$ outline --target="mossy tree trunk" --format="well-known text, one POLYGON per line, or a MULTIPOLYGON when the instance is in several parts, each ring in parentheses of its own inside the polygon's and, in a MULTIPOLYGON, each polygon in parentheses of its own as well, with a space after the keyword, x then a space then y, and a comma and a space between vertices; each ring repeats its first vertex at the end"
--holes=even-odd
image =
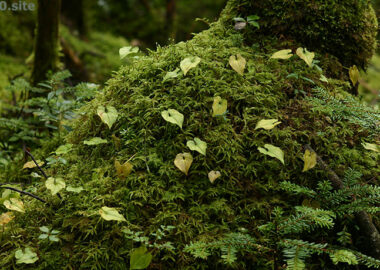
POLYGON ((45 79, 48 71, 56 71, 59 61, 58 51, 59 33, 59 17, 61 5, 61 0, 38 0, 38 13, 36 35, 34 53, 34 62, 31 81, 34 86, 45 79))

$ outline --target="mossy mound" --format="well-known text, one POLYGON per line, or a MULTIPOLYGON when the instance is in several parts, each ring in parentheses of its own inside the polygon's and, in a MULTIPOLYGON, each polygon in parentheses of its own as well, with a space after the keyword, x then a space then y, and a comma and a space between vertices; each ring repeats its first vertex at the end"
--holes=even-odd
MULTIPOLYGON (((217 256, 201 261, 182 250, 192 241, 217 239, 228 233, 244 228, 260 239, 258 228, 269 220, 274 207, 279 206, 289 210, 301 201, 289 198, 279 188, 279 183, 286 180, 314 188, 318 181, 328 176, 326 172, 316 169, 303 173, 303 145, 310 144, 335 172, 342 176, 348 168, 361 172, 363 181, 371 180, 378 184, 379 158, 363 148, 362 141, 371 142, 377 138, 379 129, 371 119, 379 119, 378 113, 351 117, 349 112, 330 109, 328 100, 349 98, 350 83, 329 78, 328 83, 321 81, 321 73, 296 56, 287 60, 270 59, 270 55, 282 48, 297 48, 298 44, 289 40, 283 41, 270 37, 253 46, 246 46, 244 35, 233 29, 232 17, 236 15, 235 2, 231 2, 221 20, 188 42, 162 48, 120 69, 101 94, 81 110, 81 117, 75 122, 67 140, 74 145, 73 150, 64 156, 69 164, 52 166, 47 173, 55 177, 62 177, 67 185, 85 188, 79 194, 61 190, 64 202, 50 195, 43 183, 35 185, 37 194, 49 198, 53 206, 49 207, 35 200, 25 200, 27 213, 16 216, 12 228, 3 233, 0 260, 9 269, 14 261, 14 251, 19 247, 31 246, 38 251, 39 259, 30 269, 127 269, 129 264, 129 252, 133 246, 125 231, 133 231, 149 237, 164 227, 173 226, 162 241, 170 241, 175 249, 154 249, 155 257, 149 269, 226 269, 217 256), (201 62, 186 75, 181 74, 164 82, 165 76, 179 67, 182 60, 190 56, 201 57, 201 62), (97 116, 99 106, 114 106, 120 116, 110 130, 97 116), (61 243, 36 242, 42 225, 60 230, 61 243), (117 208, 127 221, 120 223, 102 220, 98 210, 104 206, 117 208), (178 153, 191 153, 194 159, 187 176, 175 167, 174 160, 178 153), (165 121, 160 113, 173 108, 185 115, 182 129, 165 121), (285 164, 257 151, 266 144, 271 144, 281 148, 285 154, 285 164), (133 172, 124 179, 118 178, 114 165, 115 160, 125 162, 132 157, 133 172), (229 66, 229 57, 239 54, 248 61, 243 77, 229 66), (212 105, 216 95, 228 101, 228 112, 222 116, 212 117, 212 105), (207 143, 206 155, 190 150, 186 143, 197 137, 207 143), (261 119, 278 119, 282 123, 271 130, 254 129, 261 119), (94 137, 106 139, 109 143, 91 146, 83 142, 94 137), (208 178, 210 170, 221 171, 221 176, 212 185, 208 178), (319 99, 323 95, 328 95, 328 99, 319 99)), ((236 269, 269 269, 271 257, 255 250, 239 259, 236 269)), ((327 65, 336 60, 317 53, 316 58, 327 65)), ((320 235, 305 235, 309 241, 320 241, 320 235)), ((327 239, 337 232, 325 230, 323 238, 327 239)), ((327 269, 344 269, 340 266, 329 264, 327 269)), ((54 151, 51 141, 45 152, 54 151)))
POLYGON ((283 36, 287 39, 294 39, 311 49, 337 56, 344 65, 351 66, 355 64, 359 66, 366 66, 376 48, 376 34, 378 30, 376 15, 371 5, 371 0, 353 0, 343 1, 335 0, 327 1, 323 0, 311 1, 291 1, 285 0, 253 1, 239 0, 240 13, 244 15, 250 15, 255 14, 261 17, 260 21, 261 31, 265 35, 271 34, 279 37, 283 36))

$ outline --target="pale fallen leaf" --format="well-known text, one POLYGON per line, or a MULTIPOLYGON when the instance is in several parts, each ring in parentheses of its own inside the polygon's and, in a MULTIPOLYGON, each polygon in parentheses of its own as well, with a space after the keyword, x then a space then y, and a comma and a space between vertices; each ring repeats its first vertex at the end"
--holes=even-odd
POLYGON ((258 150, 262 153, 278 159, 284 164, 284 152, 278 147, 274 146, 270 144, 266 144, 265 143, 264 148, 260 147, 258 147, 258 150))
POLYGON ((291 58, 293 56, 292 51, 291 49, 283 49, 285 50, 281 50, 273 54, 270 58, 277 59, 281 59, 285 60, 291 58))
POLYGON ((227 100, 223 99, 219 96, 217 96, 216 98, 215 96, 212 107, 213 111, 213 117, 222 115, 226 112, 227 108, 227 100))
POLYGON ((117 221, 126 221, 126 219, 114 208, 112 208, 104 206, 99 210, 99 214, 100 214, 102 218, 108 221, 114 220, 117 221))
POLYGON ((174 161, 175 166, 182 172, 188 175, 188 172, 193 161, 193 158, 191 154, 189 153, 180 153, 182 154, 177 154, 177 155, 174 161))
POLYGON ((312 67, 312 63, 315 56, 315 54, 314 52, 310 52, 305 48, 298 48, 296 52, 297 55, 303 60, 304 60, 309 67, 312 67))
POLYGON ((193 56, 189 57, 188 57, 182 60, 180 64, 180 67, 184 75, 185 77, 186 75, 190 69, 194 68, 201 62, 201 58, 193 56))
POLYGON ((306 149, 304 155, 304 165, 303 172, 307 171, 315 167, 317 163, 317 156, 315 152, 310 152, 310 151, 306 149))
POLYGON ((213 183, 216 179, 220 177, 221 175, 220 171, 210 171, 208 175, 208 177, 211 183, 213 183))
POLYGON ((161 112, 161 116, 168 122, 178 125, 181 129, 183 124, 184 119, 184 115, 177 111, 178 110, 172 109, 168 109, 168 110, 161 112))
POLYGON ((268 130, 273 129, 273 128, 281 123, 278 119, 263 119, 265 120, 260 120, 257 124, 255 128, 255 130, 262 128, 266 130, 268 130))
POLYGON ((246 65, 246 59, 239 54, 230 56, 229 61, 230 66, 239 74, 242 75, 244 74, 244 72, 246 65))

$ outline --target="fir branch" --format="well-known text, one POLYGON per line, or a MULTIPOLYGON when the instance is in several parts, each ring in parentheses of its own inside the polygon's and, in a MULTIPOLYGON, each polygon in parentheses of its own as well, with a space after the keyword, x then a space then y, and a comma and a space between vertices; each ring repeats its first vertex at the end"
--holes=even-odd
MULTIPOLYGON (((367 212, 361 211, 354 214, 359 226, 369 240, 369 242, 372 248, 371 248, 374 258, 380 258, 380 235, 376 227, 373 223, 367 212)), ((334 171, 330 169, 328 165, 317 155, 317 164, 324 170, 328 172, 329 179, 335 189, 344 189, 344 185, 343 182, 334 171)), ((303 147, 313 153, 316 153, 308 144, 303 147)))

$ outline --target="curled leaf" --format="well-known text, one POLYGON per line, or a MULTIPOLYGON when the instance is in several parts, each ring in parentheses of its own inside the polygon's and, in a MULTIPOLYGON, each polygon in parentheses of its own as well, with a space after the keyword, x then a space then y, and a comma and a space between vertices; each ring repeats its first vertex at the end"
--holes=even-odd
POLYGON ((315 56, 315 54, 314 52, 310 52, 305 48, 298 48, 296 52, 297 55, 303 60, 304 60, 309 67, 312 67, 312 63, 315 56))
POLYGON ((66 185, 63 179, 61 178, 56 178, 50 177, 46 180, 45 184, 46 188, 50 190, 52 194, 52 195, 56 195, 58 192, 66 187, 66 185))
POLYGON ((172 109, 168 109, 170 110, 164 111, 161 114, 165 121, 178 125, 181 129, 183 124, 184 119, 184 115, 177 111, 178 110, 172 109))
POLYGON ((191 140, 187 142, 187 146, 191 149, 190 150, 196 151, 204 155, 206 155, 207 143, 203 141, 198 138, 194 138, 194 140, 191 140))
POLYGON ((273 129, 273 128, 281 123, 278 119, 263 119, 265 120, 260 120, 257 124, 255 128, 255 130, 262 128, 266 130, 268 130, 273 129))
POLYGON ((15 255, 16 260, 16 264, 23 264, 21 263, 28 264, 32 264, 38 260, 38 257, 36 253, 34 252, 29 248, 25 248, 25 250, 20 249, 16 250, 15 255))
POLYGON ((216 98, 215 96, 212 107, 213 111, 213 117, 222 115, 226 112, 227 108, 227 100, 223 99, 219 96, 217 96, 216 98))
POLYGON ((108 221, 114 220, 117 221, 126 221, 126 220, 115 208, 105 207, 107 206, 103 207, 99 210, 99 214, 100 214, 102 218, 108 221))
POLYGON ((120 60, 121 59, 122 59, 128 56, 129 55, 135 54, 139 52, 139 48, 138 47, 126 46, 127 47, 123 47, 119 49, 120 60))
POLYGON ((133 166, 131 163, 127 162, 126 162, 123 164, 122 165, 119 161, 115 160, 115 163, 114 163, 117 175, 120 179, 124 179, 132 172, 133 166))
POLYGON ((229 61, 229 63, 233 70, 234 70, 239 74, 243 76, 246 65, 246 59, 239 54, 230 56, 229 61))
POLYGON ((164 82, 171 79, 176 78, 180 75, 180 70, 181 69, 177 68, 175 70, 171 72, 167 72, 163 79, 163 83, 164 82))
POLYGON ((221 175, 220 171, 211 171, 208 173, 208 177, 211 183, 213 183, 216 179, 220 177, 221 175))
POLYGON ((109 142, 105 139, 103 139, 99 137, 95 137, 89 140, 85 140, 83 143, 86 145, 97 145, 107 143, 109 142))
POLYGON ((351 81, 353 85, 353 87, 354 85, 355 87, 358 82, 359 78, 359 71, 356 65, 355 65, 351 67, 350 66, 349 72, 349 76, 351 81))
POLYGON ((380 146, 375 144, 367 143, 362 143, 362 146, 367 150, 373 151, 376 152, 378 152, 379 154, 380 150, 380 146))
POLYGON ((315 167, 317 163, 317 156, 315 152, 310 152, 310 151, 306 149, 304 155, 304 165, 303 172, 304 172, 311 169, 315 167))
POLYGON ((265 143, 264 148, 260 147, 258 147, 258 150, 262 153, 264 154, 278 159, 284 164, 284 152, 278 147, 274 146, 270 144, 266 144, 265 143))
POLYGON ((10 198, 9 200, 5 200, 3 203, 6 208, 10 210, 13 210, 18 212, 25 213, 25 210, 24 205, 22 201, 17 199, 18 198, 10 198))
MULTIPOLYGON (((23 165, 23 169, 29 168, 29 169, 37 167, 37 166, 34 161, 30 161, 28 162, 23 165)), ((40 160, 36 160, 36 161, 39 166, 43 166, 44 164, 44 162, 40 160)))
POLYGON ((0 215, 0 226, 3 226, 7 224, 14 219, 14 216, 12 212, 6 212, 0 215))
POLYGON ((180 153, 182 154, 177 154, 177 155, 174 161, 175 166, 182 172, 188 175, 188 172, 191 165, 193 161, 193 158, 191 154, 189 153, 180 153))
POLYGON ((200 63, 201 59, 201 58, 193 56, 189 57, 188 57, 182 60, 180 64, 180 67, 184 75, 186 76, 186 75, 190 69, 194 68, 200 63))
POLYGON ((103 106, 99 106, 97 110, 97 113, 98 115, 101 119, 103 123, 105 123, 111 130, 112 125, 116 122, 118 115, 118 113, 116 109, 112 106, 107 106, 106 108, 103 106))
POLYGON ((275 59, 281 59, 285 60, 291 58, 293 56, 292 51, 291 49, 285 49, 274 53, 270 58, 275 59))

